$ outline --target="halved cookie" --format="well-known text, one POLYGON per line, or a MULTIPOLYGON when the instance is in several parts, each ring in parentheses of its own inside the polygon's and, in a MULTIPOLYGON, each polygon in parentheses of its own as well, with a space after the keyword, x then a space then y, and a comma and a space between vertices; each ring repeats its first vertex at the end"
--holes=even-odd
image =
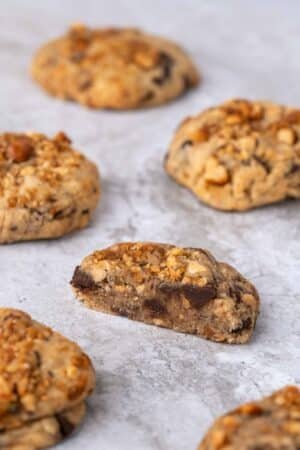
POLYGON ((33 60, 31 71, 34 79, 47 91, 54 96, 69 100, 73 100, 92 108, 129 109, 157 105, 168 101, 180 95, 197 84, 199 79, 197 70, 188 55, 179 47, 169 40, 145 33, 137 29, 125 28, 114 28, 92 29, 79 24, 71 27, 65 35, 44 45, 37 53, 33 60))
POLYGON ((243 343, 249 340, 255 325, 259 308, 259 297, 253 285, 228 264, 218 262, 209 252, 201 249, 181 248, 165 244, 137 242, 117 244, 86 257, 76 269, 71 283, 78 298, 91 308, 187 333, 195 334, 218 342, 243 343))
POLYGON ((87 355, 83 353, 79 346, 47 327, 35 321, 28 315, 21 311, 0 307, 0 443, 15 438, 26 443, 37 434, 37 442, 40 435, 45 441, 59 440, 63 433, 59 426, 64 420, 66 425, 68 420, 76 426, 81 420, 84 415, 84 402, 94 389, 95 383, 95 374, 92 364, 87 355), (24 427, 24 434, 19 430, 24 427))
POLYGON ((197 116, 185 119, 176 132, 165 159, 165 168, 168 174, 178 182, 189 189, 200 199, 209 205, 222 210, 245 210, 290 198, 300 198, 300 111, 268 102, 240 100, 232 100, 220 105, 206 110, 197 116))
POLYGON ((99 174, 95 165, 71 147, 71 140, 61 132, 51 139, 42 134, 32 133, 21 134, 9 133, 0 134, 0 244, 17 241, 52 238, 58 237, 87 225, 99 200, 100 186, 99 174))
POLYGON ((220 418, 215 422, 199 446, 197 450, 296 450, 300 448, 300 389, 295 386, 288 386, 259 401, 245 404, 220 418))

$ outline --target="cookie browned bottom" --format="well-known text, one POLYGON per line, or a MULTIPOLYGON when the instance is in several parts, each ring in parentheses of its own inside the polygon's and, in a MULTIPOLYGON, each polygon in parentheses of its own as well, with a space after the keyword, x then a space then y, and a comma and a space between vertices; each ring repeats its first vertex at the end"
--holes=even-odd
POLYGON ((85 415, 86 408, 84 403, 82 403, 70 409, 49 417, 45 417, 31 422, 26 423, 21 427, 4 431, 0 431, 0 448, 8 450, 36 450, 51 447, 63 440, 76 430, 82 421, 85 415))
POLYGON ((84 259, 80 266, 76 268, 71 283, 78 298, 88 306, 97 310, 126 317, 147 323, 173 329, 177 331, 194 334, 219 342, 244 343, 249 340, 254 330, 259 308, 259 297, 253 285, 228 264, 220 263, 208 252, 202 249, 180 248, 169 244, 141 243, 122 243, 94 253, 84 259))
POLYGON ((0 244, 18 241, 56 238, 87 225, 98 202, 100 193, 100 182, 98 170, 95 165, 71 147, 71 140, 63 133, 59 133, 51 139, 42 134, 32 133, 21 134, 13 133, 5 133, 0 135, 0 244))
POLYGON ((197 450, 296 450, 300 448, 300 388, 293 386, 288 386, 261 400, 243 405, 231 412, 216 420, 199 446, 197 450))
POLYGON ((66 35, 44 45, 34 57, 31 69, 32 76, 46 91, 55 96, 63 99, 76 101, 88 107, 95 108, 129 109, 152 106, 164 103, 182 94, 197 84, 199 79, 199 75, 193 63, 185 51, 171 41, 130 28, 114 28, 92 29, 78 23, 70 28, 66 35))
POLYGON ((190 190, 203 202, 217 209, 242 211, 292 198, 300 198, 300 110, 267 102, 250 101, 237 99, 203 111, 197 116, 188 118, 181 124, 176 132, 165 159, 165 170, 176 181, 190 190))

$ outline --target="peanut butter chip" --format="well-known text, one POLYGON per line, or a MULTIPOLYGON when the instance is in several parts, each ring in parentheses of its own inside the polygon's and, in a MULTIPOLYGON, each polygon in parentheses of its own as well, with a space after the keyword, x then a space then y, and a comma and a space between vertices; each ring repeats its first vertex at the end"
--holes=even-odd
POLYGON ((293 129, 285 128, 281 128, 277 133, 277 138, 280 142, 291 145, 295 143, 296 139, 296 137, 295 133, 293 129))
POLYGON ((212 183, 222 185, 226 184, 229 179, 229 175, 225 167, 218 163, 218 161, 214 158, 212 158, 207 161, 206 167, 205 180, 212 183))

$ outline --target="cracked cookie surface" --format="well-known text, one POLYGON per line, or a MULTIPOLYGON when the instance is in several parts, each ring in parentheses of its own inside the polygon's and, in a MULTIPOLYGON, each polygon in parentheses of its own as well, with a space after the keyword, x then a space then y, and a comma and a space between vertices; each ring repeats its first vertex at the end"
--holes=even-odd
POLYGON ((0 243, 37 239, 53 238, 61 236, 69 232, 86 226, 99 200, 100 182, 98 171, 95 165, 71 147, 71 140, 61 132, 51 139, 42 134, 32 133, 21 134, 13 133, 5 133, 0 135, 0 243))
POLYGON ((168 174, 181 184, 189 189, 206 204, 221 210, 245 210, 291 198, 300 198, 300 110, 266 102, 239 100, 229 101, 219 106, 207 109, 197 116, 185 120, 180 126, 175 135, 165 159, 165 168, 168 174))
POLYGON ((165 244, 136 242, 117 244, 86 257, 76 269, 71 283, 77 297, 91 308, 187 333, 195 334, 214 341, 233 343, 243 343, 249 340, 254 330, 259 308, 259 297, 253 285, 228 264, 219 262, 208 252, 201 249, 181 248, 165 244))
POLYGON ((51 329, 35 321, 28 315, 22 311, 0 307, 0 448, 2 442, 11 441, 14 437, 25 444, 26 440, 33 438, 35 433, 46 438, 48 432, 48 439, 59 439, 63 434, 63 424, 66 433, 70 421, 69 431, 80 422, 84 415, 84 407, 83 403, 88 395, 93 391, 95 384, 95 374, 92 364, 87 355, 83 353, 79 346, 51 329), (23 426, 24 433, 19 432, 23 426))
POLYGON ((63 99, 76 101, 88 107, 95 108, 128 109, 158 105, 166 102, 180 95, 197 84, 199 77, 197 70, 188 56, 180 47, 165 39, 145 33, 137 29, 123 28, 115 28, 93 29, 80 24, 71 27, 66 35, 48 43, 39 50, 33 60, 31 71, 33 77, 46 91, 55 96, 63 99))
POLYGON ((300 389, 295 386, 288 386, 259 401, 248 403, 241 406, 231 412, 216 420, 198 448, 198 450, 296 450, 300 448, 300 389))

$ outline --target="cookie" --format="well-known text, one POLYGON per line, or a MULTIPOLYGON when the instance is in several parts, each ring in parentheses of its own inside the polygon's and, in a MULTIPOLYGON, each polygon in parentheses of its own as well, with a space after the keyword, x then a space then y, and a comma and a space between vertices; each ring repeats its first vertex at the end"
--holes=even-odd
POLYGON ((295 450, 300 448, 300 389, 295 386, 288 386, 261 400, 243 405, 231 412, 216 420, 198 448, 198 450, 295 450))
POLYGON ((58 443, 70 435, 78 426, 84 418, 86 408, 84 403, 82 403, 68 410, 55 415, 38 419, 20 427, 4 431, 0 431, 0 449, 19 450, 36 450, 51 447, 58 443))
POLYGON ((197 70, 188 55, 179 47, 166 39, 147 34, 137 29, 125 28, 113 28, 91 29, 83 25, 79 24, 71 27, 67 34, 46 44, 38 51, 33 60, 31 69, 32 77, 49 93, 62 99, 75 101, 90 108, 129 109, 158 105, 169 101, 197 85, 199 78, 197 70))
POLYGON ((300 198, 300 111, 267 102, 240 100, 231 100, 219 106, 206 110, 197 116, 187 119, 180 125, 171 144, 165 160, 165 168, 168 174, 181 184, 189 189, 203 202, 217 209, 241 211, 291 198, 300 198))
POLYGON ((42 134, 32 133, 21 134, 11 133, 0 134, 0 243, 28 240, 55 238, 87 225, 99 200, 100 184, 99 175, 96 166, 71 147, 71 140, 62 131, 51 139, 42 134))
POLYGON ((77 297, 89 307, 104 312, 123 316, 150 324, 173 329, 181 332, 195 334, 214 341, 232 343, 244 343, 249 340, 255 327, 259 306, 259 297, 255 288, 233 268, 227 264, 218 262, 209 252, 201 249, 181 248, 165 244, 137 242, 117 244, 86 257, 76 269, 71 283, 77 297))
POLYGON ((5 308, 0 308, 0 447, 6 445, 15 448, 43 448, 60 440, 80 423, 85 413, 84 401, 93 391, 95 384, 95 373, 91 362, 77 345, 51 329, 35 321, 28 315, 21 311, 5 308))

